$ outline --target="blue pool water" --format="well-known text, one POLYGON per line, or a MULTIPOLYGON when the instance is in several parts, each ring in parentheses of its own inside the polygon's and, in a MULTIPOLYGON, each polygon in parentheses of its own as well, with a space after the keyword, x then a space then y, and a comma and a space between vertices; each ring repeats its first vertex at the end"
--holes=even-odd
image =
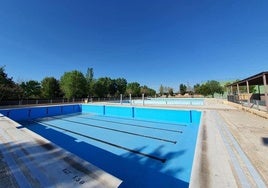
POLYGON ((29 108, 10 110, 0 110, 0 113, 4 114, 17 121, 21 121, 22 125, 44 137, 106 171, 123 180, 123 183, 119 187, 188 187, 189 185, 194 153, 201 115, 199 111, 161 109, 114 106, 94 105, 69 105, 67 106, 61 106, 29 108))

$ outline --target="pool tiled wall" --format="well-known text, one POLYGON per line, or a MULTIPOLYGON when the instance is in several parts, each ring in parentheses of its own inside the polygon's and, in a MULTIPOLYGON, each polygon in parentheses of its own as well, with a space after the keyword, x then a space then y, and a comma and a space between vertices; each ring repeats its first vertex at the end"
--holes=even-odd
POLYGON ((81 112, 81 105, 77 104, 72 104, 74 105, 68 105, 48 106, 29 107, 21 108, 1 109, 0 108, 0 113, 14 120, 15 121, 23 121, 31 119, 41 118, 46 117, 59 115, 63 115, 68 114, 81 112))

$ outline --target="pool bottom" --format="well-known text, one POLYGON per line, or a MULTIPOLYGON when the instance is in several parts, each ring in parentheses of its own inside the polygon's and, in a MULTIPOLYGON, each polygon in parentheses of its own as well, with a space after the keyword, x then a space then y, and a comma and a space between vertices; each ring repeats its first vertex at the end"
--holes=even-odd
POLYGON ((23 123, 27 128, 50 140, 56 144, 110 173, 123 180, 121 187, 188 187, 189 184, 196 137, 198 129, 198 125, 193 124, 183 125, 179 124, 137 120, 128 118, 119 118, 106 116, 85 114, 81 114, 72 116, 46 118, 33 122, 23 123), (154 138, 164 138, 167 140, 175 140, 176 144, 141 136, 138 135, 148 135, 154 138), (134 135, 128 134, 126 132, 134 133, 134 135), (112 145, 105 143, 106 142, 112 143, 112 145), (92 126, 86 126, 87 123, 92 126), (162 160, 156 160, 157 157, 162 160), (123 148, 128 148, 128 151, 123 148), (122 146, 120 148, 115 146, 122 146))

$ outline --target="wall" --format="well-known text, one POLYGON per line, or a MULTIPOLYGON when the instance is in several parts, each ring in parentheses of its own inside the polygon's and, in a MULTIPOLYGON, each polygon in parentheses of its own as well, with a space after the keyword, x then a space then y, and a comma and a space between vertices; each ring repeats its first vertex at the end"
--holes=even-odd
POLYGON ((81 105, 77 104, 73 104, 71 105, 67 105, 47 106, 29 107, 21 108, 1 109, 0 108, 0 113, 14 120, 15 121, 23 121, 33 119, 46 117, 59 115, 63 115, 68 114, 81 112, 81 105))
POLYGON ((22 108, 4 109, 0 109, 0 113, 16 121, 23 121, 27 120, 47 117, 52 116, 62 115, 81 112, 86 113, 90 113, 98 115, 102 115, 119 117, 132 118, 144 120, 158 121, 162 122, 179 123, 194 123, 199 124, 201 116, 201 112, 194 110, 186 110, 151 108, 140 107, 122 106, 108 106, 104 105, 76 104, 70 105, 61 105, 51 106, 29 107, 22 108))
POLYGON ((98 115, 103 115, 121 117, 132 118, 146 120, 151 120, 167 122, 174 123, 195 123, 199 124, 201 116, 201 112, 200 111, 192 110, 180 110, 168 109, 150 108, 123 106, 113 106, 99 105, 95 105, 83 104, 82 107, 82 112, 86 113, 90 113, 98 115))

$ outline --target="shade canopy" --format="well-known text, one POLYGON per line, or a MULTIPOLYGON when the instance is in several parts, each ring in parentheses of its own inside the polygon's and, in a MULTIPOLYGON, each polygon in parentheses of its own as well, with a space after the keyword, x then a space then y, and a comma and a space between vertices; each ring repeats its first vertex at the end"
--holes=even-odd
POLYGON ((266 72, 262 72, 257 74, 244 79, 233 83, 228 85, 229 86, 237 86, 237 84, 240 86, 246 86, 248 81, 249 86, 250 85, 264 85, 264 82, 263 78, 265 74, 266 79, 266 83, 268 83, 268 71, 264 71, 266 72))

